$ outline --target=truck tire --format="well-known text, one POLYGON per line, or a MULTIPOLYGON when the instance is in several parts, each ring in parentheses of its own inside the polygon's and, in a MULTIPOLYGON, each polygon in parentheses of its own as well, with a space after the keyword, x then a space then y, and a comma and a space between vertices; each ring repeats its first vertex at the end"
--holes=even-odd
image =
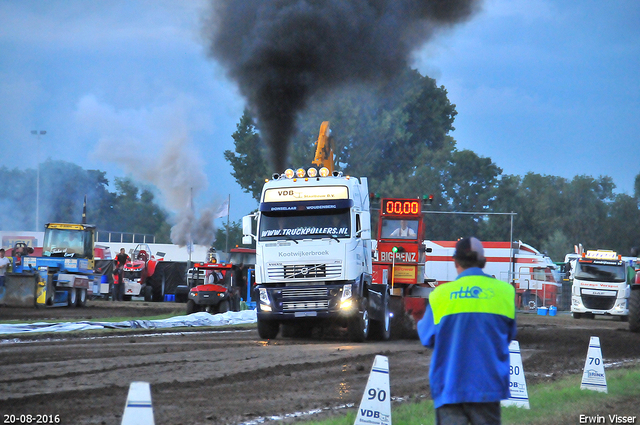
POLYGON ((390 296, 390 305, 392 316, 390 324, 391 328, 391 335, 393 339, 417 339, 418 336, 415 322, 410 314, 406 312, 404 302, 402 297, 394 296, 390 296))
POLYGON ((529 310, 534 310, 543 305, 542 301, 538 296, 534 295, 532 296, 534 297, 529 299, 528 306, 529 310))
POLYGON ((192 300, 188 300, 187 303, 186 310, 186 314, 188 315, 194 313, 201 311, 200 310, 199 306, 192 300))
POLYGON ((149 285, 145 285, 143 292, 144 300, 147 302, 151 302, 153 299, 153 288, 149 285))
POLYGON ((82 288, 78 288, 77 291, 77 304, 76 302, 77 307, 82 307, 86 306, 87 296, 87 289, 82 288))
POLYGON ((161 302, 164 300, 165 284, 166 278, 163 272, 159 279, 155 279, 155 274, 152 283, 152 302, 161 302))
POLYGON ((55 302, 55 290, 53 282, 53 275, 50 273, 48 273, 47 280, 47 284, 46 289, 47 287, 46 305, 49 306, 53 306, 55 302))
POLYGON ((573 312, 572 315, 573 318, 576 319, 581 319, 583 317, 583 313, 581 313, 573 312))
POLYGON ((66 292, 68 292, 67 301, 67 306, 71 308, 76 307, 77 299, 77 293, 76 288, 71 288, 66 292))
POLYGON ((265 339, 275 339, 279 331, 280 324, 277 321, 263 320, 258 319, 257 324, 258 331, 260 338, 265 339))
POLYGON ((636 333, 640 331, 640 288, 631 289, 628 303, 629 311, 628 319, 629 325, 629 330, 636 333))
POLYGON ((384 316, 383 320, 372 320, 371 327, 371 339, 385 341, 390 339, 391 331, 390 303, 389 299, 390 297, 388 293, 385 297, 384 306, 384 316))
POLYGON ((368 299, 364 297, 361 303, 361 307, 355 316, 349 319, 348 326, 347 325, 350 338, 353 342, 363 342, 369 337, 370 324, 368 308, 368 299))

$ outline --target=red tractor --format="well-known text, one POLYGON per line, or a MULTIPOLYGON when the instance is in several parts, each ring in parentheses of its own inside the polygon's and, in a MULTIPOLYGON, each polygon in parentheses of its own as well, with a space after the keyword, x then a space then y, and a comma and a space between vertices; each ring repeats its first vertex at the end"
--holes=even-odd
MULTIPOLYGON (((129 301, 134 296, 143 296, 146 301, 153 301, 153 288, 149 281, 154 273, 156 268, 157 262, 163 260, 163 258, 158 259, 152 254, 148 244, 138 244, 132 253, 131 258, 124 266, 124 274, 123 278, 125 286, 124 291, 124 300, 129 301)), ((114 276, 114 280, 118 277, 114 276)))

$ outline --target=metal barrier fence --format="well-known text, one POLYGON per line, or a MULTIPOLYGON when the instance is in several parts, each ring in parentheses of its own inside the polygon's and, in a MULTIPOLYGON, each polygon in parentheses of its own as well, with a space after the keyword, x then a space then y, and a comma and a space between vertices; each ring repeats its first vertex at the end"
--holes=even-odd
POLYGON ((567 280, 564 273, 551 272, 547 270, 541 270, 540 272, 526 273, 503 273, 495 278, 514 284, 516 291, 516 302, 518 307, 533 309, 544 306, 548 307, 552 305, 556 306, 559 311, 569 311, 571 303, 572 287, 571 281, 567 280))
POLYGON ((111 243, 155 243, 155 235, 149 234, 143 234, 123 232, 99 231, 96 234, 96 242, 111 243))

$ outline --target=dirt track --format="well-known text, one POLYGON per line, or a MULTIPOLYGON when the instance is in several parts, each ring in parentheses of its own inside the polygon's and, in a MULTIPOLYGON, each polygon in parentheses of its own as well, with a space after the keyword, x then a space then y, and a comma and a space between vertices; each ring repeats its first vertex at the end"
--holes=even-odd
MULTIPOLYGON (((64 424, 119 424, 130 381, 147 381, 151 383, 156 424, 225 424, 258 423, 262 418, 326 408, 324 415, 356 408, 343 406, 359 403, 374 355, 381 354, 389 356, 392 397, 406 401, 429 396, 428 373, 429 352, 416 341, 406 340, 373 343, 351 344, 343 333, 323 334, 316 332, 313 341, 283 338, 270 341, 261 340, 254 326, 245 329, 197 328, 179 331, 149 332, 104 331, 87 333, 43 334, 20 337, 0 335, 0 414, 36 414, 59 415, 64 424)), ((574 320, 567 316, 544 317, 533 314, 518 314, 519 339, 528 384, 582 371, 590 336, 599 336, 605 363, 638 364, 640 357, 640 334, 628 333, 628 324, 608 319, 574 320)), ((80 320, 119 316, 145 317, 181 308, 185 305, 161 303, 113 303, 95 301, 84 309, 22 309, 0 308, 0 320, 26 318, 65 318, 80 320)), ((636 403, 627 403, 623 410, 599 409, 596 413, 639 414, 627 410, 636 403)))

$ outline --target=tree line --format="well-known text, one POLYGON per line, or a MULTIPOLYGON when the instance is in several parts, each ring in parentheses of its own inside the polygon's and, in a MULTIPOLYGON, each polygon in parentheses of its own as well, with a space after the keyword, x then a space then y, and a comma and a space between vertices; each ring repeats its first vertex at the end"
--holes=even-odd
POLYGON ((3 213, 0 217, 0 230, 44 231, 44 222, 61 222, 80 223, 82 219, 84 196, 87 195, 87 223, 96 225, 99 231, 123 232, 155 235, 157 243, 169 243, 170 226, 167 212, 158 205, 151 188, 141 187, 128 178, 114 178, 114 191, 110 190, 106 173, 98 170, 86 170, 75 164, 65 161, 48 159, 40 165, 39 202, 37 200, 37 170, 0 167, 0 203, 3 213), (39 206, 40 228, 36 228, 35 213, 37 203, 39 206))
MULTIPOLYGON (((433 202, 425 209, 443 212, 477 212, 475 215, 425 214, 426 238, 433 240, 449 240, 468 235, 475 235, 485 241, 510 240, 510 216, 482 215, 489 212, 516 213, 513 220, 514 239, 520 240, 548 253, 555 261, 559 261, 579 243, 589 249, 611 249, 628 256, 632 248, 640 245, 640 174, 636 175, 634 195, 615 194, 615 185, 610 177, 579 175, 572 179, 530 172, 523 176, 503 174, 502 169, 489 158, 480 156, 471 150, 457 148, 455 139, 451 136, 456 110, 448 98, 446 89, 430 78, 409 69, 386 85, 344 89, 316 96, 298 120, 298 129, 292 141, 288 161, 293 168, 310 166, 314 155, 319 126, 322 121, 330 121, 334 139, 337 169, 348 175, 368 177, 370 191, 384 197, 420 198, 426 195, 433 195, 433 202)), ((244 111, 233 137, 236 150, 223 153, 233 169, 232 174, 243 189, 258 201, 264 179, 281 170, 270 170, 260 132, 249 111, 244 111)))
MULTIPOLYGON (((513 220, 514 239, 520 240, 548 253, 557 262, 579 242, 587 249, 611 249, 625 255, 640 244, 640 173, 635 175, 633 195, 615 193, 615 185, 610 177, 580 175, 570 179, 531 172, 523 176, 503 174, 502 169, 489 158, 480 156, 471 150, 458 149, 451 134, 456 113, 455 105, 450 102, 445 88, 414 70, 407 69, 386 85, 353 87, 315 96, 299 119, 287 162, 294 168, 311 166, 321 121, 330 121, 335 147, 336 169, 348 175, 368 177, 370 191, 382 197, 419 198, 433 194, 433 203, 424 207, 429 212, 474 212, 478 214, 425 214, 426 238, 433 240, 450 240, 472 234, 485 241, 507 241, 510 236, 510 216, 483 214, 488 212, 515 213, 513 220)), ((151 188, 141 186, 127 178, 115 178, 112 190, 104 171, 87 170, 66 161, 46 160, 40 166, 40 224, 47 222, 77 222, 81 221, 83 197, 87 195, 87 218, 102 231, 154 234, 157 242, 170 242, 171 217, 158 203, 151 188)), ((249 111, 244 111, 232 136, 236 149, 223 152, 238 184, 258 202, 264 180, 280 170, 272 170, 267 161, 269 157, 257 126, 249 111)), ((36 170, 0 167, 1 230, 35 230, 36 170)), ((228 247, 241 244, 242 233, 240 221, 230 223, 228 247)), ((216 231, 215 249, 224 250, 227 244, 227 230, 224 226, 216 231)))

